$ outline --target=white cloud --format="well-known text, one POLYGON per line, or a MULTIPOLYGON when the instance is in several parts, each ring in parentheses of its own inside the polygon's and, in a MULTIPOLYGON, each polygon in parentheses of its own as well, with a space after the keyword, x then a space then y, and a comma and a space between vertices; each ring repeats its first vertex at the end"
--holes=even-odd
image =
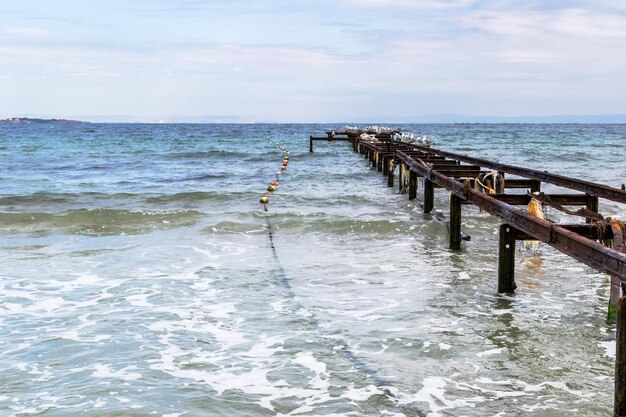
POLYGON ((11 27, 6 27, 2 29, 2 32, 8 35, 12 36, 30 38, 40 38, 44 37, 48 35, 48 31, 44 29, 38 27, 16 26, 11 27))
POLYGON ((363 7, 388 8, 403 8, 427 10, 440 10, 466 7, 473 2, 470 0, 342 0, 345 4, 354 6, 363 7))

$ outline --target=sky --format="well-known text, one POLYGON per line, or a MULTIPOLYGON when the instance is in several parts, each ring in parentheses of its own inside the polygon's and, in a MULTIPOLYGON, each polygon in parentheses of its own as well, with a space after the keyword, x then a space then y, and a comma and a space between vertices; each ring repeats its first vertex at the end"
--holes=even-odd
POLYGON ((419 116, 441 114, 515 116, 626 114, 626 0, 261 0, 0 0, 0 117, 33 116, 109 121, 192 121, 297 122, 371 120, 409 121, 419 116))

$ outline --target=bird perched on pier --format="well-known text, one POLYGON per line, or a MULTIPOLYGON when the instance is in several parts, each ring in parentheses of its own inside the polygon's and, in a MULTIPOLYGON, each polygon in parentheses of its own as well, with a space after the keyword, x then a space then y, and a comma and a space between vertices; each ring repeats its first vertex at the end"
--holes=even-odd
POLYGON ((416 136, 412 133, 406 133, 396 133, 393 135, 393 139, 399 141, 410 143, 414 143, 421 146, 429 147, 433 142, 425 136, 416 136))
POLYGON ((376 137, 376 136, 377 135, 373 134, 362 133, 359 138, 363 141, 365 142, 372 143, 378 143, 379 141, 376 137))

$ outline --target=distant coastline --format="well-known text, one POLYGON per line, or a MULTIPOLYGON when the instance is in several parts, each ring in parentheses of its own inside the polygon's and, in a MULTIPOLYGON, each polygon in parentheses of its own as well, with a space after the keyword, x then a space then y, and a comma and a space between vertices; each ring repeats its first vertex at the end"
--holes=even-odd
POLYGON ((16 117, 0 120, 0 124, 88 124, 89 122, 75 120, 61 119, 51 119, 31 118, 23 117, 25 118, 16 117))

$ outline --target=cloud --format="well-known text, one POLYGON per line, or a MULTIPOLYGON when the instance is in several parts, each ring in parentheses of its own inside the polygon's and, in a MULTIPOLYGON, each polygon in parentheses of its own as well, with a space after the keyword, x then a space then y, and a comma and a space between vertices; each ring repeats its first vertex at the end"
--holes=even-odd
MULTIPOLYGON (((393 115, 459 112, 469 114, 561 113, 565 111, 626 113, 626 84, 620 82, 626 70, 626 15, 609 7, 583 7, 584 0, 556 1, 542 9, 541 1, 479 0, 322 0, 318 9, 299 0, 292 3, 306 19, 298 19, 277 9, 270 18, 260 1, 253 6, 220 2, 159 2, 160 7, 217 7, 223 12, 160 17, 130 14, 106 16, 107 28, 86 19, 83 25, 54 26, 50 33, 18 21, 0 30, 1 77, 4 87, 0 111, 11 113, 20 106, 26 112, 50 113, 49 108, 63 109, 70 114, 190 115, 199 112, 207 114, 273 115, 282 120, 323 119, 327 116, 388 114, 393 115), (243 18, 237 7, 245 8, 248 14, 243 18)), ((152 3, 147 1, 138 4, 150 8, 152 3)), ((118 9, 128 4, 114 2, 118 9)))
POLYGON ((42 38, 48 35, 48 31, 44 29, 38 27, 18 26, 13 26, 11 27, 6 27, 2 29, 2 32, 8 35, 13 36, 31 38, 42 38))
POLYGON ((402 8, 424 10, 436 10, 455 9, 466 7, 474 2, 470 0, 343 0, 344 4, 352 6, 361 7, 388 8, 402 8))
POLYGON ((577 36, 599 38, 605 38, 626 37, 626 15, 604 13, 580 8, 578 9, 567 9, 532 11, 480 11, 460 18, 459 23, 467 28, 497 35, 514 36, 551 36, 556 35, 577 36))

